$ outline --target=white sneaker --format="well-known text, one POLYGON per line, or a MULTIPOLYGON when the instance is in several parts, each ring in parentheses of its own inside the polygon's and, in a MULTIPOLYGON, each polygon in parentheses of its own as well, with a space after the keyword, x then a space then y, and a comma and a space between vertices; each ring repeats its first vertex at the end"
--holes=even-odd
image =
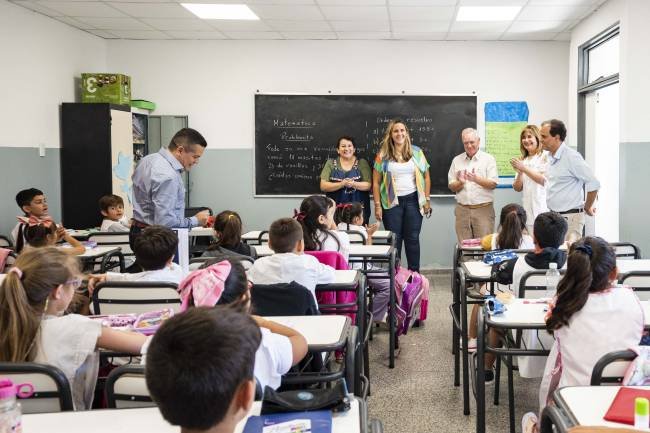
POLYGON ((532 433, 537 431, 536 426, 538 418, 536 414, 532 412, 527 412, 523 417, 521 422, 522 424, 522 433, 532 433))

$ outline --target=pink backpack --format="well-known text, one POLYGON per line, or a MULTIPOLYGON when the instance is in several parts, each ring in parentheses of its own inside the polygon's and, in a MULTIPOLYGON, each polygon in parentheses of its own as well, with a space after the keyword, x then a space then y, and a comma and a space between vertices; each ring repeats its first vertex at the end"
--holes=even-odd
POLYGON ((406 334, 408 330, 416 320, 426 321, 428 301, 429 283, 428 279, 417 272, 411 271, 402 267, 398 267, 395 278, 396 299, 398 323, 397 332, 398 335, 406 334))

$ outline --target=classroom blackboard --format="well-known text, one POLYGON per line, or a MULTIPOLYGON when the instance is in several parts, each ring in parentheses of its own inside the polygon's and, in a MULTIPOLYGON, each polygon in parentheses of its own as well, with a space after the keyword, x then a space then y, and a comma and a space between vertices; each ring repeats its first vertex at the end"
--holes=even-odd
POLYGON ((327 159, 336 157, 336 139, 343 135, 354 136, 358 158, 364 158, 372 165, 388 122, 393 118, 399 117, 405 121, 411 133, 412 143, 422 148, 430 165, 431 195, 449 195, 447 175, 453 157, 463 152, 460 134, 464 128, 477 126, 477 96, 336 95, 275 95, 256 94, 255 99, 255 196, 281 196, 304 195, 319 193, 320 173, 327 159))

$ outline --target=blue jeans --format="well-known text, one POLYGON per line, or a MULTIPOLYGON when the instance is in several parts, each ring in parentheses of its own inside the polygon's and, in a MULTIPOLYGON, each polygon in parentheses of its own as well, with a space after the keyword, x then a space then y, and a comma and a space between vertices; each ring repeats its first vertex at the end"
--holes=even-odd
POLYGON ((419 271, 420 263, 420 247, 419 236, 421 229, 423 217, 420 212, 417 192, 407 195, 398 197, 399 205, 389 209, 383 209, 383 221, 384 227, 394 233, 398 260, 401 256, 402 242, 404 243, 409 271, 419 271))

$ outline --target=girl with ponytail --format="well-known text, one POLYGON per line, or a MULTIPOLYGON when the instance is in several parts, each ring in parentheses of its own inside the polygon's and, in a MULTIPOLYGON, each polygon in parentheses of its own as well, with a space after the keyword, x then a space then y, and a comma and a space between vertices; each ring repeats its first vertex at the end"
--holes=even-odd
POLYGON ((511 249, 534 249, 534 243, 532 238, 526 229, 526 224, 527 214, 523 207, 515 203, 511 203, 503 207, 501 211, 498 232, 485 236, 481 241, 481 245, 484 250, 511 249))
POLYGON ((57 367, 63 371, 71 385, 75 410, 91 408, 98 367, 97 347, 121 352, 137 354, 144 353, 144 347, 147 337, 137 333, 123 332, 103 327, 100 322, 78 314, 63 315, 81 281, 78 260, 55 247, 29 248, 21 253, 0 286, 0 362, 36 362, 49 364, 57 367))
MULTIPOLYGON (((555 389, 566 386, 589 385, 592 371, 597 361, 604 355, 613 351, 625 350, 639 344, 644 329, 644 313, 639 300, 631 288, 617 284, 616 256, 612 247, 600 237, 586 237, 570 245, 566 273, 558 285, 555 303, 551 308, 546 321, 546 329, 554 335, 555 343, 547 360, 539 394, 540 410, 552 401, 552 395, 555 389)), ((536 416, 531 413, 524 417, 524 431, 534 431, 536 416)))
POLYGON ((213 227, 216 241, 209 247, 203 255, 203 257, 213 257, 225 253, 224 249, 234 253, 251 257, 254 259, 258 257, 255 250, 241 240, 242 230, 243 225, 241 218, 237 212, 227 210, 218 214, 215 218, 213 227))

